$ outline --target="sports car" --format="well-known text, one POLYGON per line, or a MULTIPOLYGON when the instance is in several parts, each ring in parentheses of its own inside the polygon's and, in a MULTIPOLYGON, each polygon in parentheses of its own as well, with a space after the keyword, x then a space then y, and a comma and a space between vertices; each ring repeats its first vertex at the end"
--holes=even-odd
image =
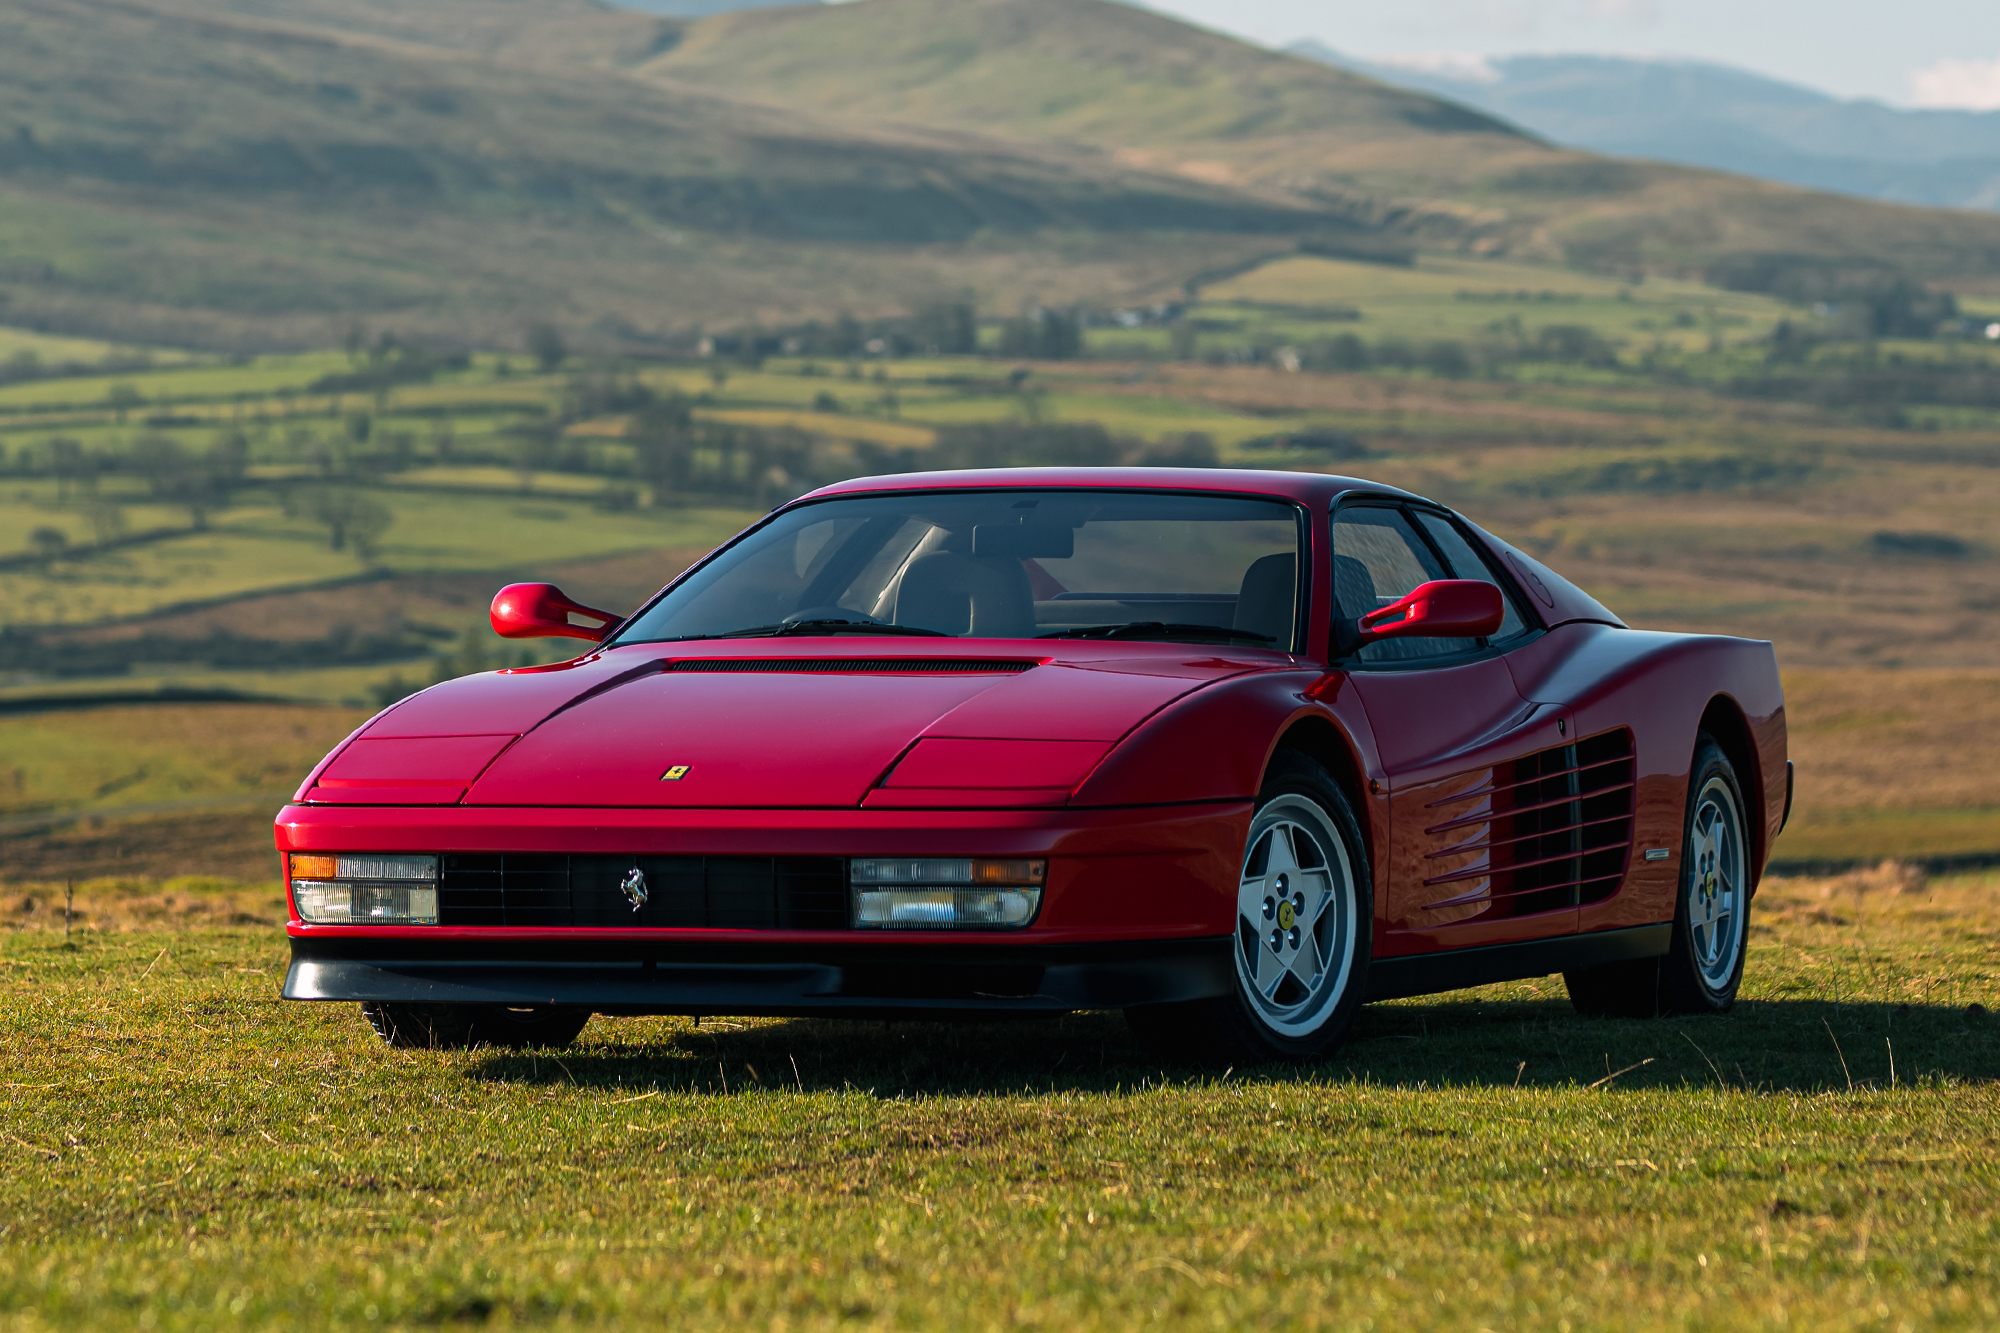
POLYGON ((1337 1045, 1362 1003, 1561 972, 1579 1010, 1632 1015, 1729 1009, 1741 982, 1752 893, 1791 803, 1783 699, 1770 643, 1636 630, 1551 569, 1437 503, 1370 481, 1294 472, 1075 468, 949 472, 848 480, 787 503, 699 561, 629 616, 585 607, 545 583, 503 588, 490 612, 499 634, 586 639, 582 657, 450 680, 386 708, 319 763, 275 821, 291 906, 287 998, 353 1002, 392 1045, 561 1044, 600 1015, 994 1016, 1116 1009, 1169 1053, 1236 1060, 1315 1058, 1337 1045))

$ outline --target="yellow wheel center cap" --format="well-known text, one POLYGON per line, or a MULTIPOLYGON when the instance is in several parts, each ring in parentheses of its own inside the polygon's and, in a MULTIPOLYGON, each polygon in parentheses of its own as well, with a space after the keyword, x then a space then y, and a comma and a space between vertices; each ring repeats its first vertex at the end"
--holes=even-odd
POLYGON ((1295 925, 1296 918, 1295 909, 1289 901, 1280 904, 1278 911, 1278 923, 1282 929, 1289 930, 1295 925))

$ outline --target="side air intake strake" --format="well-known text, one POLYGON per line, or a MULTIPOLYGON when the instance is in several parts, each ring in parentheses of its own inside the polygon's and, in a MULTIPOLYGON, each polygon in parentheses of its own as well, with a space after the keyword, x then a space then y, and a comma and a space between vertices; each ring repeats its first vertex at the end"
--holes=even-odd
POLYGON ((676 660, 665 665, 665 672, 723 673, 858 674, 921 674, 932 675, 1017 674, 1033 668, 1037 663, 1031 660, 997 660, 940 658, 863 659, 859 658, 806 659, 763 659, 705 658, 676 660))
POLYGON ((1522 915, 1601 901, 1617 892, 1626 874, 1631 850, 1635 774, 1631 732, 1619 729, 1539 752, 1452 781, 1472 785, 1425 805, 1434 822, 1425 829, 1426 910, 1487 915, 1522 915))

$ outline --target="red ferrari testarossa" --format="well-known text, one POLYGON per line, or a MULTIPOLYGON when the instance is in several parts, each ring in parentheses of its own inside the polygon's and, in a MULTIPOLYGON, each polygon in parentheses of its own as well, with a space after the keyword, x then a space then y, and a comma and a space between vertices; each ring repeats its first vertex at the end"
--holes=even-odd
POLYGON ((354 1001, 395 1045, 559 1043, 599 1013, 875 1016, 1120 1009, 1156 1044, 1240 1060, 1311 1057, 1333 1047, 1364 1002, 1561 972, 1579 1009, 1624 1014, 1728 1009, 1741 982, 1750 900, 1791 798, 1781 686, 1768 642, 1636 631, 1566 580, 1441 506, 1377 483, 1314 474, 1154 469, 1015 469, 855 479, 788 503, 698 563, 628 618, 579 606, 550 585, 510 585, 492 604, 499 633, 594 640, 575 661, 454 679, 388 707, 323 760, 276 819, 291 901, 289 999, 354 1001))

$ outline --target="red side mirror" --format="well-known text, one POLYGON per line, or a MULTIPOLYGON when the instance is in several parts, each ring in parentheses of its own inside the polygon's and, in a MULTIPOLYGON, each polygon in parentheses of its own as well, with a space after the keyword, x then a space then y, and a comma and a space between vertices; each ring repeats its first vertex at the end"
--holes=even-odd
POLYGON ((600 643, 622 616, 577 604, 553 585, 540 583, 520 583, 506 586, 495 596, 490 609, 490 621, 495 633, 507 638, 572 637, 600 643), (574 625, 568 620, 571 613, 602 622, 594 626, 574 625))
POLYGON ((1359 618, 1358 625, 1361 643, 1396 637, 1485 637, 1499 630, 1506 610, 1501 592, 1494 585, 1478 580, 1440 580, 1422 584, 1401 599, 1359 618))

